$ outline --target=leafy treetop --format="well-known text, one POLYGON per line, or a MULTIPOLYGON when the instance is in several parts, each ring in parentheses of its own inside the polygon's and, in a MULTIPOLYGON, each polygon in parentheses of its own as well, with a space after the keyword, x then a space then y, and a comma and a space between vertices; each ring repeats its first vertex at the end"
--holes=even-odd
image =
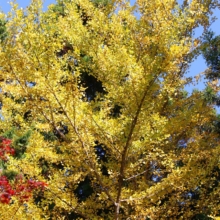
POLYGON ((183 89, 189 80, 184 77, 188 67, 193 58, 195 47, 192 34, 194 29, 200 25, 208 29, 211 10, 219 4, 217 0, 204 1, 192 0, 179 5, 176 0, 138 0, 133 7, 126 1, 111 1, 101 5, 87 0, 59 1, 57 6, 51 5, 46 13, 41 11, 42 1, 36 0, 24 11, 19 9, 12 3, 12 13, 8 14, 6 26, 8 34, 0 48, 0 65, 2 113, 1 129, 5 131, 13 127, 20 136, 31 130, 27 144, 27 138, 21 139, 20 156, 15 158, 11 157, 7 164, 7 168, 47 182, 48 186, 43 193, 27 201, 25 207, 21 207, 18 200, 11 205, 0 209, 1 217, 14 216, 18 219, 29 219, 31 215, 38 219, 111 219, 144 218, 157 219, 161 217, 172 219, 182 218, 187 219, 197 218, 198 214, 215 216, 219 215, 219 133, 213 127, 213 121, 217 120, 212 105, 203 98, 201 92, 195 92, 190 96, 186 96, 183 89), (139 17, 134 16, 137 10, 139 17))

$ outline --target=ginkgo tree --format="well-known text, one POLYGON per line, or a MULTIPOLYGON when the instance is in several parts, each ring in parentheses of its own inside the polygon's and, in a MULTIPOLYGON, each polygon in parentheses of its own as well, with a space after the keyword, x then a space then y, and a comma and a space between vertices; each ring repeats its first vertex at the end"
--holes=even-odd
POLYGON ((1 18, 6 28, 7 32, 1 40, 0 55, 0 71, 2 112, 1 129, 3 133, 12 129, 16 132, 13 138, 31 131, 27 146, 15 150, 21 157, 8 157, 7 169, 24 175, 28 182, 33 179, 44 182, 46 186, 43 191, 37 192, 27 201, 21 201, 12 195, 9 204, 0 205, 0 218, 5 219, 42 219, 195 219, 209 215, 214 217, 219 215, 219 176, 220 172, 219 161, 219 135, 213 127, 216 118, 213 106, 207 103, 200 92, 195 92, 189 96, 184 93, 184 86, 191 81, 184 76, 194 57, 194 52, 199 41, 193 38, 193 32, 199 25, 207 29, 212 11, 218 4, 217 0, 204 1, 200 0, 185 1, 181 4, 174 0, 138 0, 133 7, 127 1, 108 1, 68 0, 58 1, 57 5, 51 5, 46 12, 42 12, 42 1, 34 0, 26 10, 19 9, 13 2, 11 12, 7 15, 2 14, 1 18))

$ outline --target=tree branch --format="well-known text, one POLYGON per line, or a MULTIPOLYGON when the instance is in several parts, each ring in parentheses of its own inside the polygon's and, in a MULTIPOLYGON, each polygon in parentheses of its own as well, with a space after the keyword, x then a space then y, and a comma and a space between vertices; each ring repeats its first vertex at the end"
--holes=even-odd
POLYGON ((145 91, 141 100, 139 104, 134 118, 132 122, 130 130, 122 155, 121 165, 120 170, 119 178, 118 182, 119 182, 117 198, 116 199, 115 218, 117 220, 119 219, 120 201, 120 200, 122 189, 124 179, 124 175, 126 166, 126 158, 129 146, 131 145, 132 140, 132 136, 138 120, 139 115, 141 111, 142 106, 150 88, 154 83, 158 76, 155 76, 154 78, 149 84, 145 91))
POLYGON ((149 170, 146 170, 142 172, 138 174, 137 174, 125 179, 122 180, 127 181, 137 177, 147 172, 149 170))
POLYGON ((91 160, 88 151, 86 149, 85 144, 81 137, 75 124, 76 123, 73 123, 63 106, 56 95, 52 88, 48 85, 49 86, 52 93, 57 102, 63 111, 65 115, 70 123, 75 132, 78 137, 82 147, 89 161, 90 168, 92 168, 93 172, 94 172, 97 179, 103 190, 110 200, 115 204, 115 202, 113 198, 110 194, 106 187, 105 187, 97 170, 95 165, 94 164, 91 160))

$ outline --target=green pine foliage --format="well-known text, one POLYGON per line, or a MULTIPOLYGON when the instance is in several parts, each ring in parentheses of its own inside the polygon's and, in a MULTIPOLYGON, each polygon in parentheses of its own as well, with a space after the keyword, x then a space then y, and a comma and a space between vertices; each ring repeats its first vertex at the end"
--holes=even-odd
POLYGON ((29 130, 23 134, 19 134, 19 131, 15 129, 17 128, 13 128, 5 132, 2 136, 6 138, 14 140, 13 141, 13 147, 15 150, 15 157, 19 159, 20 158, 24 157, 24 154, 26 150, 27 144, 28 146, 28 141, 31 135, 31 131, 29 130))
POLYGON ((0 41, 4 41, 5 40, 7 36, 6 25, 6 21, 1 19, 0 19, 0 41))
POLYGON ((215 36, 215 35, 213 31, 209 31, 204 35, 202 49, 202 54, 209 68, 209 71, 207 71, 207 76, 206 74, 207 79, 212 80, 219 78, 220 78, 220 36, 215 36))

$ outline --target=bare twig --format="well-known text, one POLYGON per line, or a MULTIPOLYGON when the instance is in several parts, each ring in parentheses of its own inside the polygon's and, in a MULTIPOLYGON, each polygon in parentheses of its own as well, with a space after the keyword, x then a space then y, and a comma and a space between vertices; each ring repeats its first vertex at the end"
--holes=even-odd
POLYGON ((137 177, 149 171, 147 170, 146 170, 142 172, 138 174, 137 174, 125 179, 122 180, 127 181, 137 177))

